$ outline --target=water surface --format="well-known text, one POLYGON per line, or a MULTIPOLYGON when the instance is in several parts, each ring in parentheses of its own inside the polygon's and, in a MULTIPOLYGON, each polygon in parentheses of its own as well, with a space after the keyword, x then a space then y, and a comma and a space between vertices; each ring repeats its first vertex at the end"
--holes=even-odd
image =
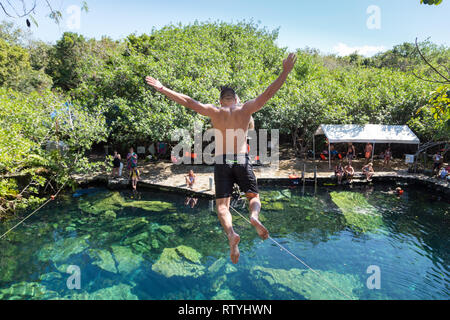
MULTIPOLYGON (((77 198, 67 195, 43 209, 0 242, 0 299, 347 299, 450 299, 450 255, 449 251, 450 227, 450 205, 439 198, 414 187, 405 186, 406 193, 400 198, 388 193, 388 186, 374 186, 349 189, 331 187, 317 190, 280 188, 264 189, 261 195, 263 205, 262 220, 274 238, 318 272, 320 277, 280 249, 270 240, 262 241, 244 219, 234 214, 235 229, 241 236, 241 258, 237 265, 230 264, 228 243, 215 214, 210 209, 210 201, 200 199, 194 208, 186 204, 186 198, 168 193, 141 192, 135 196, 126 191, 116 192, 100 189, 77 198), (367 285, 369 266, 376 266, 381 272, 380 289, 369 289, 367 285), (79 268, 81 275, 80 290, 70 290, 66 282, 76 284, 67 271, 75 272, 69 266, 79 268), (341 289, 346 295, 331 287, 324 279, 341 289)), ((1 234, 18 221, 12 221, 0 225, 1 234)))

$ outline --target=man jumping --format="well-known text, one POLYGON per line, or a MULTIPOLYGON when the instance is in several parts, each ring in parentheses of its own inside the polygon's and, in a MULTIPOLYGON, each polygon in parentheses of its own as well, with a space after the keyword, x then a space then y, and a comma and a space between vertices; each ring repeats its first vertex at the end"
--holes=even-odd
POLYGON ((241 237, 234 231, 232 224, 232 217, 229 210, 231 196, 235 182, 245 194, 249 200, 250 218, 251 223, 255 228, 259 236, 264 240, 269 237, 269 233, 259 220, 261 206, 256 178, 247 152, 247 133, 252 114, 260 110, 278 91, 282 86, 295 65, 297 58, 292 52, 283 62, 283 71, 275 81, 258 97, 243 104, 238 104, 237 96, 234 90, 230 88, 222 89, 220 97, 221 109, 211 104, 203 104, 183 94, 178 93, 165 87, 157 80, 152 77, 146 77, 146 82, 173 101, 210 118, 216 132, 215 147, 215 156, 216 162, 214 171, 216 202, 218 217, 229 241, 231 260, 235 265, 238 261, 240 255, 238 245, 241 237), (230 131, 235 132, 230 137, 230 131))

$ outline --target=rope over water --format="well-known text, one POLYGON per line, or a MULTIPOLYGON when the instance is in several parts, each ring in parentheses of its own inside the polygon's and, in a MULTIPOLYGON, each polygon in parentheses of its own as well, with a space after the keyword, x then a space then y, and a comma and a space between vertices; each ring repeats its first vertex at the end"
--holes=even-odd
MULTIPOLYGON (((314 273, 321 279, 348 299, 351 300, 355 300, 355 299, 351 297, 326 279, 320 275, 320 273, 316 271, 290 251, 279 243, 279 242, 269 236, 269 239, 273 242, 282 250, 286 252, 290 255, 295 259, 301 263, 311 271, 314 273)), ((243 215, 237 210, 231 206, 229 207, 234 210, 237 214, 250 224, 252 223, 243 215)), ((322 287, 326 289, 323 285, 322 287)))
POLYGON ((49 202, 54 201, 55 199, 63 188, 64 188, 65 184, 65 182, 62 187, 58 190, 56 194, 54 195, 40 206, 35 210, 18 223, 2 235, 0 236, 0 240, 2 239, 8 234, 12 231, 19 226, 28 219, 41 209, 46 206, 49 202))
MULTIPOLYGON (((314 273, 321 279, 344 296, 350 300, 354 300, 354 299, 320 275, 320 273, 315 270, 294 254, 270 236, 268 238, 277 245, 280 249, 285 251, 295 259, 301 263, 311 271, 314 273)), ((65 183, 57 192, 57 193, 45 202, 35 210, 6 232, 0 236, 0 240, 4 238, 8 234, 32 216, 41 209, 46 206, 49 202, 53 201, 64 187, 65 183)), ((251 225, 251 222, 243 215, 237 210, 231 206, 229 207, 234 211, 247 222, 251 225)), ((325 289, 327 288, 321 285, 325 289)))

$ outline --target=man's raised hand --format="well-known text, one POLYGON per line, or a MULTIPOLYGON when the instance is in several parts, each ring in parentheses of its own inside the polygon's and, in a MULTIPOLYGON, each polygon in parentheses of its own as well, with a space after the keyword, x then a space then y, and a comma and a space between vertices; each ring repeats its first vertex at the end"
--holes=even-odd
POLYGON ((283 61, 283 68, 285 72, 290 73, 292 70, 297 60, 297 58, 296 54, 292 53, 290 53, 288 57, 283 61))
POLYGON ((152 77, 148 76, 145 79, 146 83, 151 86, 155 88, 157 90, 161 90, 162 87, 163 89, 163 85, 156 79, 152 77))

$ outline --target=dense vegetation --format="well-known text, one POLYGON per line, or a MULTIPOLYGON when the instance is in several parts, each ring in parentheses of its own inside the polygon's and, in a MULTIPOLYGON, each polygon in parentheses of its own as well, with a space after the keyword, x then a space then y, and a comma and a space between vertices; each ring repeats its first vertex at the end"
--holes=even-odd
MULTIPOLYGON (((28 34, 10 24, 0 24, 0 156, 0 175, 10 178, 1 180, 0 188, 1 210, 6 211, 10 203, 17 204, 35 194, 39 187, 63 183, 69 173, 90 170, 86 156, 93 144, 105 141, 119 148, 156 141, 170 141, 171 129, 192 127, 195 119, 209 125, 207 119, 171 102, 144 84, 144 76, 152 75, 167 86, 204 102, 217 103, 220 87, 225 84, 235 87, 242 101, 253 98, 274 80, 280 71, 287 51, 276 44, 278 30, 270 31, 252 23, 196 23, 189 25, 170 25, 143 35, 133 34, 118 42, 105 37, 99 40, 89 39, 75 33, 65 33, 55 45, 32 40, 28 34), (18 176, 27 176, 26 182, 32 184, 22 193, 18 176), (65 146, 54 150, 45 148, 49 141, 65 146)), ((257 128, 279 129, 297 148, 309 148, 313 130, 321 123, 362 123, 409 124, 424 142, 435 139, 449 138, 449 83, 435 83, 435 72, 422 60, 413 43, 404 43, 368 59, 355 54, 345 57, 321 54, 313 49, 298 50, 299 59, 292 75, 279 93, 255 118, 257 128)), ((421 51, 432 64, 447 75, 450 58, 450 48, 425 41, 419 44, 421 51)))

